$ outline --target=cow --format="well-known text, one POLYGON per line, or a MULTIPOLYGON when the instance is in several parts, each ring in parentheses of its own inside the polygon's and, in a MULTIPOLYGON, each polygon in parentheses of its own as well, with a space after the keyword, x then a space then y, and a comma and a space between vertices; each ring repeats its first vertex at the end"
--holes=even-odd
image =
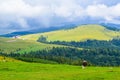
POLYGON ((84 69, 88 64, 86 60, 85 59, 82 63, 82 69, 84 69))

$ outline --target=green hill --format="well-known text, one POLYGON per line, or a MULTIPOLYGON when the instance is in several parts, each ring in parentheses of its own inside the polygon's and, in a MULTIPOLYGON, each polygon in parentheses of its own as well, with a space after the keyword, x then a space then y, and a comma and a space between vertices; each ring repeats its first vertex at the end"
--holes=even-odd
POLYGON ((54 41, 58 40, 63 41, 83 41, 87 39, 91 39, 102 40, 111 40, 112 38, 120 36, 120 32, 118 31, 116 31, 110 30, 102 26, 98 25, 81 25, 83 26, 79 26, 75 28, 62 30, 55 31, 43 33, 35 34, 28 35, 22 36, 22 38, 30 40, 32 40, 36 41, 41 35, 46 36, 48 41, 54 41))
POLYGON ((107 29, 105 27, 98 25, 82 25, 84 26, 80 26, 70 29, 61 30, 49 32, 36 34, 32 34, 23 36, 20 37, 20 39, 6 38, 2 38, 1 36, 0 41, 0 51, 3 52, 7 53, 14 52, 18 52, 22 53, 26 52, 39 50, 42 49, 49 48, 54 46, 58 46, 60 45, 46 44, 37 42, 37 40, 41 35, 46 36, 48 41, 57 41, 55 40, 64 41, 83 41, 87 39, 105 40, 109 40, 115 37, 116 37, 120 36, 120 32, 119 31, 115 31, 107 29))
POLYGON ((37 41, 23 40, 19 39, 7 38, 0 37, 0 52, 8 53, 15 52, 23 53, 26 52, 39 50, 47 48, 50 48, 54 46, 60 46, 58 45, 47 44, 36 42, 37 41))

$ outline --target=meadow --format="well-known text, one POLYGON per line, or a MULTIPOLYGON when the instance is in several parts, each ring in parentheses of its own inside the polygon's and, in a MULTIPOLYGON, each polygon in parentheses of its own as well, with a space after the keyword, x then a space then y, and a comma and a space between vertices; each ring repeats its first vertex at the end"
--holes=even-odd
POLYGON ((81 66, 76 66, 61 64, 48 64, 34 63, 18 62, 0 62, 0 80, 120 80, 120 75, 119 77, 120 71, 120 67, 87 67, 84 69, 81 68, 81 66))
POLYGON ((11 38, 4 38, 0 37, 0 52, 9 53, 13 52, 22 53, 33 51, 35 51, 45 49, 54 47, 58 47, 61 45, 47 44, 46 44, 34 41, 30 40, 15 39, 11 38))

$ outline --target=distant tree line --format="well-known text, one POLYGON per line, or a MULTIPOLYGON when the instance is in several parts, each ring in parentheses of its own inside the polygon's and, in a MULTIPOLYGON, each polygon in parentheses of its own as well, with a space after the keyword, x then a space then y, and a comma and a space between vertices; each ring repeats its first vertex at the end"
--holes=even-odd
POLYGON ((115 39, 108 41, 89 40, 87 40, 84 42, 77 42, 73 41, 69 42, 61 41, 47 42, 45 38, 46 37, 42 36, 43 38, 44 39, 41 39, 46 41, 42 41, 45 43, 54 44, 58 44, 70 46, 74 46, 75 48, 69 47, 55 47, 48 49, 41 50, 28 52, 28 53, 21 54, 17 53, 13 53, 7 54, 0 52, 0 55, 10 57, 24 61, 31 62, 50 63, 51 64, 63 64, 78 65, 82 65, 82 61, 85 60, 87 61, 89 65, 102 66, 120 66, 120 41, 119 39, 115 39), (75 47, 79 47, 83 49, 81 49, 77 48, 75 47))

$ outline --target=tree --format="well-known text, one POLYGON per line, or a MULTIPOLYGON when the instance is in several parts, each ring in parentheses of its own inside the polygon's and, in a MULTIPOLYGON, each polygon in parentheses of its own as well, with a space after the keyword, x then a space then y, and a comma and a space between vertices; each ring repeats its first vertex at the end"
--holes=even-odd
POLYGON ((45 36, 41 35, 37 41, 40 42, 46 42, 47 40, 47 38, 45 36))

